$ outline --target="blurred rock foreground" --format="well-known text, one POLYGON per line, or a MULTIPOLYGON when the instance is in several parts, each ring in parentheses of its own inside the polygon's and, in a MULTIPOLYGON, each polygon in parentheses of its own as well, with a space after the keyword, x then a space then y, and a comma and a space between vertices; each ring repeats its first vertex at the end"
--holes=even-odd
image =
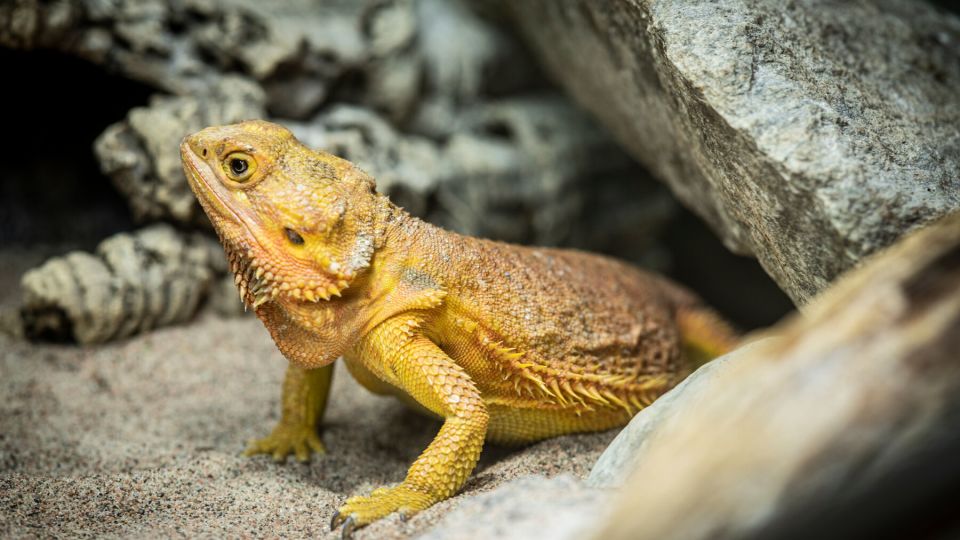
MULTIPOLYGON (((13 181, 26 186, 41 178, 113 183, 123 218, 93 223, 88 198, 62 215, 0 216, 15 247, 0 245, 0 326, 36 338, 73 339, 83 347, 35 344, 0 334, 0 535, 320 536, 343 498, 399 479, 438 427, 389 401, 363 393, 344 372, 337 375, 325 437, 330 453, 306 467, 239 458, 245 439, 263 435, 273 423, 283 361, 257 320, 214 316, 239 312, 232 280, 180 169, 177 141, 201 127, 256 117, 284 123, 305 143, 354 160, 378 179, 378 188, 417 216, 465 233, 519 242, 588 248, 664 269, 702 246, 698 236, 680 236, 674 195, 704 218, 732 249, 753 255, 798 305, 830 290, 806 307, 807 319, 788 321, 760 340, 705 368, 641 414, 604 452, 614 433, 559 438, 519 450, 491 448, 464 492, 403 524, 395 516, 358 532, 359 538, 603 538, 824 537, 896 531, 934 515, 960 476, 946 465, 931 473, 929 457, 957 455, 957 373, 960 221, 944 218, 830 289, 836 277, 911 230, 960 208, 960 21, 922 3, 893 0, 836 3, 727 0, 700 5, 669 1, 561 2, 152 0, 16 0, 0 3, 0 46, 34 58, 77 57, 127 83, 122 92, 139 95, 104 125, 88 153, 98 169, 91 177, 69 176, 83 164, 49 155, 57 117, 28 133, 38 141, 14 166, 13 181), (549 85, 541 65, 595 120, 549 85), (98 235, 95 242, 71 243, 71 228, 98 235), (513 35, 514 26, 531 46, 532 56, 513 35), (649 167, 658 184, 631 157, 649 167)), ((739 293, 747 279, 718 257, 692 259, 703 280, 761 311, 772 297, 739 293)), ((32 191, 2 186, 1 194, 27 198, 32 191)), ((47 75, 51 85, 84 84, 47 75)), ((3 212, 27 206, 0 200, 3 212)))
POLYGON ((960 215, 959 211, 908 237, 840 280, 807 308, 804 318, 795 317, 765 334, 773 337, 754 342, 701 369, 661 401, 637 415, 595 466, 590 478, 593 485, 624 484, 614 514, 595 538, 793 538, 914 537, 926 529, 934 536, 951 537, 960 532, 960 520, 955 506, 960 470, 947 468, 937 480, 937 464, 929 460, 933 452, 954 456, 960 447, 960 362, 960 215))

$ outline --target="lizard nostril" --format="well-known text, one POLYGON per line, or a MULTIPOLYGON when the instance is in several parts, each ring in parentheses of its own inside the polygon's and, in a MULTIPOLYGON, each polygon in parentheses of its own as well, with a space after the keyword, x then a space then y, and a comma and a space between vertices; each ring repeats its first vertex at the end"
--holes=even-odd
POLYGON ((205 148, 203 148, 201 152, 202 157, 207 157, 207 149, 205 148))

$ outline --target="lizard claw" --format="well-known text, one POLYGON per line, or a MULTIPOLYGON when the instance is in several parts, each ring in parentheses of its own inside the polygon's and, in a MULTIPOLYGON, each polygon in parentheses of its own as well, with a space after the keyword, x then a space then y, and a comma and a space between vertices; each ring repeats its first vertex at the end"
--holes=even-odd
POLYGON ((352 536, 355 526, 355 521, 353 516, 350 516, 344 523, 341 533, 341 540, 351 540, 352 536))
POLYGON ((332 531, 342 524, 343 524, 343 528, 341 532, 341 540, 349 540, 352 536, 353 532, 356 527, 356 522, 353 516, 346 517, 341 514, 340 511, 335 511, 330 522, 330 530, 332 531))
POLYGON ((338 510, 334 512, 330 522, 330 531, 334 530, 346 519, 343 518, 338 510))
POLYGON ((332 530, 340 523, 344 523, 344 539, 356 529, 363 527, 386 516, 395 512, 400 514, 401 519, 406 519, 436 502, 430 494, 419 491, 404 484, 388 488, 377 488, 368 496, 357 496, 347 499, 331 521, 332 530))

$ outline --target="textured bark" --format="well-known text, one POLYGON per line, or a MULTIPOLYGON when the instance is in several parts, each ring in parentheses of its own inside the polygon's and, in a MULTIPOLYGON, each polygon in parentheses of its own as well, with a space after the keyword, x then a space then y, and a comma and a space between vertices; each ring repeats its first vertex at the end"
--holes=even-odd
POLYGON ((22 317, 26 337, 72 339, 83 344, 97 343, 121 338, 156 328, 189 320, 210 290, 217 274, 224 275, 227 269, 223 253, 215 241, 203 235, 178 233, 167 225, 157 224, 133 233, 121 233, 104 240, 93 254, 78 251, 50 259, 39 267, 25 273, 22 279, 23 297, 22 317))

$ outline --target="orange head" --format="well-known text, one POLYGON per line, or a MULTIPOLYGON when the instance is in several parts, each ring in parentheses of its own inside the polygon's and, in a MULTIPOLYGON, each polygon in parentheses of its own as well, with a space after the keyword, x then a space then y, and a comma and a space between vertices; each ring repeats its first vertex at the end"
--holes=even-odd
POLYGON ((369 265, 373 254, 376 232, 375 220, 377 199, 373 180, 349 162, 305 147, 286 128, 263 121, 248 121, 237 124, 207 128, 185 138, 181 145, 181 156, 190 185, 221 238, 245 302, 255 307, 274 298, 315 302, 339 295, 361 271, 369 265))

